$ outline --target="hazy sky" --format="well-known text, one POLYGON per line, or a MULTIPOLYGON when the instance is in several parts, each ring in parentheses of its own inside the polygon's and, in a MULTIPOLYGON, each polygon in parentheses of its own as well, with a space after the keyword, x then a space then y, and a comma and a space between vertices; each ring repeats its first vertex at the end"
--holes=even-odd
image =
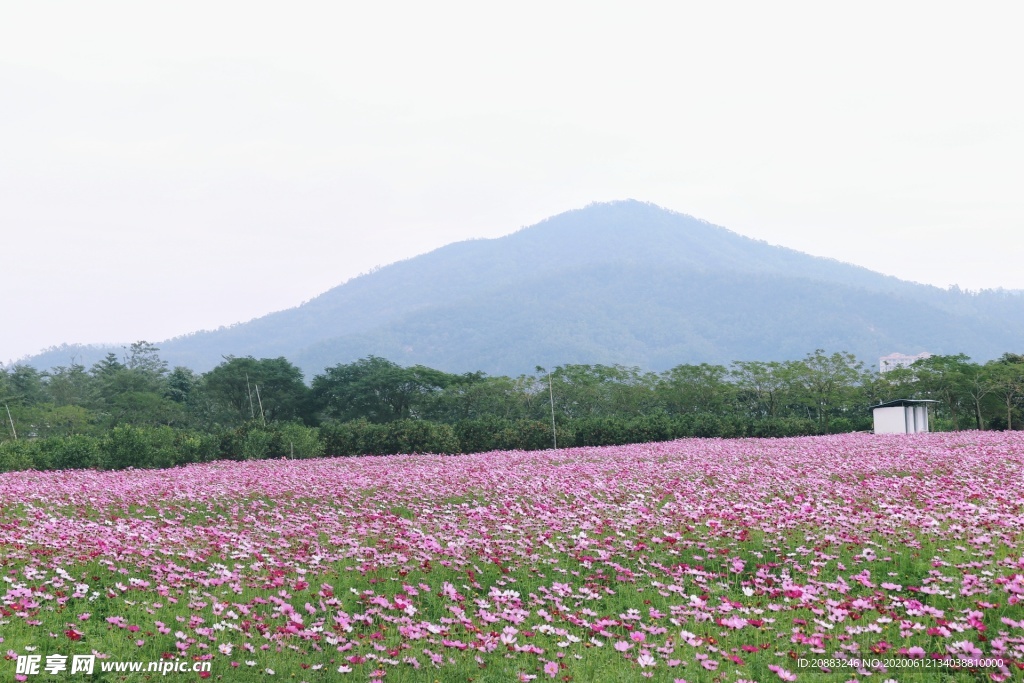
POLYGON ((593 201, 636 198, 699 217, 749 236, 938 286, 1024 288, 1024 89, 1020 85, 1024 51, 1019 3, 855 2, 448 2, 61 2, 0 0, 0 359, 13 359, 64 342, 150 341, 242 321, 299 303, 364 271, 462 239, 498 236, 593 201))

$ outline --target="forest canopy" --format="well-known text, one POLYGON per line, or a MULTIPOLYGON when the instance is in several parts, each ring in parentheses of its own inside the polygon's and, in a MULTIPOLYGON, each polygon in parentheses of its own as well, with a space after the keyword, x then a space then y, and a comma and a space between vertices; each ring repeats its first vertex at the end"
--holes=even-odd
POLYGON ((686 363, 658 373, 620 365, 565 364, 512 377, 473 372, 454 374, 419 365, 405 367, 377 355, 328 367, 308 380, 287 358, 229 357, 202 375, 184 367, 169 368, 154 344, 140 340, 88 367, 74 363, 41 371, 27 365, 0 366, 0 395, 5 427, 0 433, 0 470, 168 466, 204 460, 425 452, 459 453, 483 450, 639 442, 684 437, 794 436, 871 430, 870 406, 898 398, 934 399, 934 429, 1021 429, 1024 404, 1024 356, 1012 352, 980 365, 963 354, 928 357, 884 373, 870 369, 851 353, 816 350, 796 361, 736 361, 728 365, 686 363))

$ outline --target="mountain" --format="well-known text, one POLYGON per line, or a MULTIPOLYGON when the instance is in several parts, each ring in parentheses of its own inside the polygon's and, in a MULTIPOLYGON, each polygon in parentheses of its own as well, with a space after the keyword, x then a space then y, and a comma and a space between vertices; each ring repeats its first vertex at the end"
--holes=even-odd
MULTIPOLYGON (((564 213, 504 237, 458 242, 353 279, 299 306, 228 328, 196 333, 157 344, 168 363, 205 371, 220 363, 225 355, 284 356, 301 367, 309 378, 329 366, 374 354, 405 365, 417 363, 453 372, 480 370, 493 374, 515 374, 564 363, 620 363, 657 371, 683 363, 793 359, 819 348, 850 351, 869 363, 890 352, 966 353, 978 361, 1019 349, 1024 336, 1024 296, 1019 292, 966 293, 907 282, 860 267, 753 240, 712 224, 646 203, 631 200, 597 204, 564 213)), ((30 359, 38 368, 67 364, 71 352, 91 362, 108 351, 100 348, 62 347, 30 359)))

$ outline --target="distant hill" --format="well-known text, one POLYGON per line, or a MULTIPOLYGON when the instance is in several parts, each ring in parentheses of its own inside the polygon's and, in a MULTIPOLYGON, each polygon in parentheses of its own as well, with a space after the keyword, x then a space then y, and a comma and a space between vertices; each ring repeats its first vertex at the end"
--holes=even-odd
MULTIPOLYGON (((657 371, 683 363, 795 359, 817 348, 849 351, 870 363, 891 352, 967 353, 977 361, 989 359, 1024 345, 1024 296, 1019 292, 966 293, 907 282, 855 266, 750 239, 709 223, 646 203, 631 200, 593 205, 556 216, 502 238, 462 241, 353 279, 301 305, 228 328, 201 332, 158 343, 167 362, 205 372, 222 361, 224 355, 283 356, 302 367, 308 379, 328 366, 375 354, 405 365, 418 363, 453 372, 480 370, 493 374, 520 374, 541 365, 572 363, 620 363, 657 371)), ((29 359, 37 368, 68 364, 72 353, 87 365, 105 355, 107 348, 65 346, 29 359)))

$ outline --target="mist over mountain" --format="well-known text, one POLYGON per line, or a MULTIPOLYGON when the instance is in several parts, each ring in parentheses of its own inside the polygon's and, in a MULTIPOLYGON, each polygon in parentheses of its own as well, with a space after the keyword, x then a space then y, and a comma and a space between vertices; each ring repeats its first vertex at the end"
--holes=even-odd
MULTIPOLYGON (((747 238, 720 227, 646 203, 631 200, 597 204, 558 215, 505 237, 459 242, 352 279, 299 306, 241 324, 159 342, 163 359, 206 372, 228 356, 285 357, 302 368, 308 380, 326 367, 374 354, 405 365, 418 363, 446 371, 516 375, 543 366, 571 363, 620 363, 658 371, 683 363, 796 359, 817 348, 850 351, 870 364, 889 352, 966 353, 979 362, 1021 347, 1024 336, 1024 296, 1019 292, 993 291, 970 293, 907 282, 860 267, 747 238)), ((112 349, 64 345, 26 360, 40 369, 69 364, 71 356, 87 366, 112 349)))

